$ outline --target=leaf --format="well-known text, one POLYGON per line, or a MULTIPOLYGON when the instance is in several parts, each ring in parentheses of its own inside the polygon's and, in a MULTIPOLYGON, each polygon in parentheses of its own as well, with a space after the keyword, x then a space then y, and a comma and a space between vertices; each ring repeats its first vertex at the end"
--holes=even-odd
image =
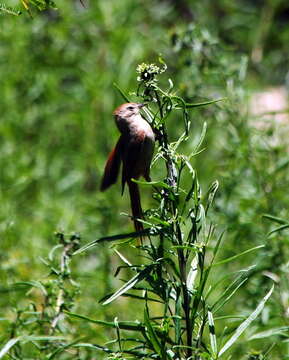
POLYGON ((214 321, 212 312, 209 309, 208 312, 208 320, 209 326, 210 342, 213 354, 213 358, 215 358, 218 352, 217 347, 217 343, 216 339, 215 330, 214 321))
MULTIPOLYGON (((158 217, 154 216, 150 216, 150 218, 149 219, 153 221, 154 221, 155 224, 160 225, 160 224, 167 227, 169 227, 172 225, 168 222, 163 220, 158 217)), ((150 222, 150 226, 153 226, 152 222, 151 224, 150 222)), ((147 223, 149 222, 145 222, 143 223, 147 223)))
POLYGON ((227 98, 219 98, 221 99, 212 100, 204 102, 199 103, 191 104, 186 103, 186 108, 191 108, 204 106, 216 103, 218 102, 227 100, 227 98))
POLYGON ((145 181, 137 180, 133 178, 131 180, 135 183, 136 183, 143 186, 151 186, 162 187, 166 189, 171 189, 171 187, 167 184, 161 181, 153 181, 149 182, 145 181))
POLYGON ((213 253, 213 257, 211 262, 211 266, 212 266, 218 251, 222 240, 224 235, 226 231, 227 230, 223 230, 218 237, 216 244, 214 246, 213 253))
POLYGON ((269 236, 276 232, 282 231, 283 230, 289 228, 289 224, 288 223, 286 224, 281 226, 269 232, 267 236, 269 236))
POLYGON ((214 308, 214 312, 218 312, 218 310, 224 306, 231 298, 236 292, 248 279, 246 276, 245 279, 243 275, 241 275, 234 281, 233 281, 216 302, 215 301, 214 305, 211 307, 214 308), (218 304, 219 304, 217 307, 215 306, 218 304), (228 293, 228 297, 227 295, 228 293))
POLYGON ((17 16, 21 15, 21 11, 5 5, 6 4, 1 3, 0 6, 0 12, 7 13, 5 14, 17 16))
POLYGON ((56 341, 65 340, 65 337, 63 336, 58 336, 40 335, 32 335, 26 336, 27 335, 19 337, 22 339, 19 339, 25 343, 35 341, 56 341))
POLYGON ((274 289, 274 284, 269 291, 262 300, 257 307, 245 321, 241 323, 241 324, 236 330, 234 334, 225 344, 220 351, 218 355, 220 356, 232 346, 240 336, 255 319, 256 319, 263 309, 265 304, 270 297, 274 289))
POLYGON ((278 223, 281 224, 288 224, 288 221, 285 220, 281 218, 273 216, 274 215, 267 214, 263 214, 262 217, 278 223))
POLYGON ((213 202, 217 191, 219 187, 219 183, 218 180, 215 180, 210 186, 210 187, 207 194, 207 198, 206 211, 206 215, 208 211, 213 202))
POLYGON ((16 337, 18 338, 13 338, 8 341, 1 350, 0 353, 0 358, 1 358, 8 353, 9 350, 19 341, 21 337, 16 337))
POLYGON ((0 359, 9 352, 9 351, 16 343, 21 342, 28 343, 26 342, 39 341, 49 341, 64 340, 65 338, 66 337, 56 336, 45 336, 38 335, 34 336, 32 335, 28 336, 24 335, 25 336, 18 336, 20 337, 10 339, 4 346, 1 350, 0 353, 0 359))
POLYGON ((244 280, 246 278, 247 280, 252 270, 256 268, 256 265, 253 265, 248 268, 239 270, 240 271, 234 272, 227 272, 223 273, 221 277, 218 281, 214 281, 211 285, 206 295, 205 294, 205 299, 207 299, 214 290, 221 284, 226 280, 231 277, 235 274, 239 274, 237 278, 229 285, 229 288, 227 285, 225 291, 223 291, 221 296, 214 304, 214 306, 219 302, 222 297, 223 299, 225 294, 226 295, 234 284, 244 280))
POLYGON ((195 280, 197 275, 198 265, 198 254, 196 254, 193 259, 191 263, 191 264, 187 279, 187 286, 188 290, 192 291, 194 287, 195 280))
POLYGON ((15 283, 14 285, 18 286, 20 285, 24 285, 37 288, 41 290, 41 291, 44 295, 45 297, 47 294, 47 292, 44 286, 38 281, 30 280, 32 281, 24 281, 15 283))
POLYGON ((48 259, 51 261, 53 261, 54 257, 54 252, 60 248, 63 248, 63 244, 58 244, 54 246, 50 251, 48 255, 48 259))
POLYGON ((145 297, 129 293, 121 295, 124 297, 129 297, 134 299, 143 300, 141 301, 145 300, 153 302, 155 302, 163 304, 165 303, 161 300, 156 299, 151 297, 145 297))
POLYGON ((131 103, 131 101, 120 87, 115 83, 112 85, 117 89, 120 94, 124 99, 125 101, 129 103, 130 101, 131 103))
POLYGON ((67 349, 78 343, 78 341, 81 339, 78 339, 74 341, 62 346, 59 345, 56 350, 52 352, 49 356, 48 358, 47 356, 47 360, 51 360, 55 358, 56 356, 57 355, 58 355, 63 352, 67 349))
POLYGON ((152 325, 151 324, 149 316, 147 306, 144 311, 144 323, 146 327, 146 332, 148 336, 149 341, 152 343, 154 349, 158 355, 162 358, 163 358, 162 353, 162 349, 161 344, 156 334, 152 325))
POLYGON ((73 256, 81 253, 99 244, 100 243, 107 241, 114 241, 131 238, 137 238, 141 235, 146 235, 150 234, 150 229, 145 229, 145 230, 137 232, 122 234, 100 238, 89 243, 77 250, 73 253, 73 256))
POLYGON ((100 350, 108 353, 114 353, 114 351, 100 345, 88 343, 79 343, 74 345, 73 346, 73 347, 80 348, 87 348, 100 350))
MULTIPOLYGON (((107 326, 113 328, 115 328, 115 323, 106 321, 92 319, 83 315, 78 314, 66 311, 64 311, 65 314, 71 317, 72 317, 84 320, 95 324, 107 326)), ((118 324, 119 328, 125 330, 136 331, 140 331, 144 330, 144 327, 140 322, 136 321, 119 321, 118 324)))
POLYGON ((238 258, 239 257, 244 255, 255 250, 265 247, 264 245, 261 245, 254 247, 243 252, 233 256, 220 261, 215 263, 215 264, 211 265, 213 266, 217 266, 222 264, 227 263, 238 258))
POLYGON ((198 103, 185 103, 185 107, 188 109, 196 107, 199 107, 208 105, 216 103, 222 101, 227 100, 227 98, 219 98, 221 99, 212 100, 204 102, 198 103))
POLYGON ((181 342, 181 330, 182 312, 182 299, 180 295, 180 293, 179 291, 176 295, 175 306, 175 314, 174 318, 175 330, 175 342, 176 344, 180 344, 181 342))
POLYGON ((187 140, 188 138, 187 134, 186 133, 185 131, 178 139, 175 143, 171 143, 172 150, 175 151, 176 151, 179 146, 182 142, 187 140))
MULTIPOLYGON (((78 348, 83 347, 98 350, 111 354, 116 354, 115 351, 103 346, 97 344, 83 343, 79 343, 72 346, 78 348)), ((135 356, 132 358, 137 359, 142 359, 146 358, 147 354, 147 352, 144 352, 132 350, 123 350, 122 353, 129 354, 135 356)), ((121 359, 126 359, 128 358, 121 357, 121 359)), ((115 358, 114 355, 113 358, 115 358)))
POLYGON ((150 272, 152 268, 152 266, 147 266, 146 268, 137 274, 132 278, 117 291, 110 297, 105 301, 104 300, 103 305, 106 305, 113 301, 124 293, 126 292, 139 282, 146 278, 146 277, 150 272))
POLYGON ((198 142, 191 154, 190 154, 188 158, 190 159, 193 156, 197 153, 205 138, 205 137, 207 130, 207 122, 204 122, 201 134, 198 142))
POLYGON ((269 337, 276 335, 280 336, 281 335, 289 337, 288 336, 289 326, 282 326, 284 327, 273 328, 266 331, 260 332, 253 335, 249 337, 249 340, 261 339, 269 337), (284 334, 284 332, 287 332, 287 334, 284 334))
POLYGON ((21 2, 24 7, 28 12, 29 9, 28 0, 21 0, 21 2))
POLYGON ((118 250, 114 249, 114 250, 118 256, 122 259, 124 263, 128 265, 130 267, 133 265, 121 254, 118 250))

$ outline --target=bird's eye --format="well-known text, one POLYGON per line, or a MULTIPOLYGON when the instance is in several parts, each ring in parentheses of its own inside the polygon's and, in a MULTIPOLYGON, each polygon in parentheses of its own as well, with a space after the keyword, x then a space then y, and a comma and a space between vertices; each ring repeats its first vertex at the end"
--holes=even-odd
POLYGON ((129 110, 133 110, 135 108, 133 106, 129 106, 128 109, 129 110))

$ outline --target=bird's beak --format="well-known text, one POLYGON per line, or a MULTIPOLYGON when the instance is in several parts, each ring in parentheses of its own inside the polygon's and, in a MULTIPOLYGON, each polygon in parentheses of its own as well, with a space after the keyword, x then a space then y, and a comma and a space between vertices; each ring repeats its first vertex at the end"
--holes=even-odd
POLYGON ((140 103, 139 105, 138 103, 138 108, 140 109, 146 105, 147 104, 140 103))

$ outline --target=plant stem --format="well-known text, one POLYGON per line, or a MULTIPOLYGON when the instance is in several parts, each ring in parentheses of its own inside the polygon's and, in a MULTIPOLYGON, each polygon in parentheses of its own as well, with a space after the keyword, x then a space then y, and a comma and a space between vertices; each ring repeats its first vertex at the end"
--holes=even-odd
POLYGON ((58 323, 62 315, 63 306, 65 302, 64 280, 67 274, 69 260, 71 251, 74 247, 75 245, 73 241, 72 241, 67 244, 64 245, 64 248, 61 255, 60 264, 60 280, 59 291, 57 297, 55 309, 55 315, 51 323, 50 333, 53 334, 58 323))
MULTIPOLYGON (((186 269, 187 262, 182 248, 178 248, 177 253, 181 279, 181 285, 183 297, 183 301, 182 305, 185 317, 186 328, 187 346, 187 353, 186 355, 188 359, 192 356, 192 330, 190 318, 190 297, 187 286, 187 273, 186 269)), ((174 195, 176 195, 177 183, 177 170, 172 157, 170 153, 167 130, 164 122, 162 121, 160 129, 160 133, 161 135, 159 140, 162 148, 166 165, 167 171, 167 183, 171 188, 174 195)), ((175 199, 167 201, 169 210, 171 213, 173 218, 176 219, 178 214, 177 209, 175 197, 173 198, 175 199)), ((178 220, 175 225, 175 232, 172 228, 172 233, 177 235, 177 241, 178 245, 183 245, 182 237, 181 228, 178 220)), ((155 92, 159 108, 161 120, 163 120, 164 116, 163 111, 158 93, 155 92)))

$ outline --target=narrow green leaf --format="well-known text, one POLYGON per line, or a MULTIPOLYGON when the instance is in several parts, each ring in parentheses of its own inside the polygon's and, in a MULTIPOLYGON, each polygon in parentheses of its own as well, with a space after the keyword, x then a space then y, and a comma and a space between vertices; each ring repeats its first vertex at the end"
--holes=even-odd
POLYGON ((217 346, 217 342, 215 332, 215 328, 213 315, 211 311, 209 309, 208 311, 208 321, 209 327, 210 341, 211 347, 213 354, 213 358, 215 358, 218 352, 217 346))
POLYGON ((221 242, 226 231, 227 230, 223 230, 218 237, 216 244, 214 246, 213 252, 213 256, 211 264, 212 265, 219 249, 221 242))
MULTIPOLYGON (((154 216, 150 216, 150 220, 154 221, 156 224, 160 224, 167 227, 171 226, 172 225, 168 222, 163 220, 158 217, 154 216)), ((150 226, 153 226, 152 222, 151 224, 150 222, 150 226)))
POLYGON ((191 263, 190 269, 187 278, 187 286, 188 290, 192 291, 194 287, 195 280, 197 275, 198 267, 198 254, 196 254, 193 259, 191 263))
POLYGON ((73 255, 76 255, 88 250, 93 247, 99 244, 100 243, 108 241, 110 242, 124 239, 133 238, 137 238, 142 235, 147 235, 150 233, 150 229, 145 229, 145 230, 138 232, 134 232, 123 234, 116 235, 104 237, 98 239, 90 242, 74 252, 73 255))
POLYGON ((0 359, 9 352, 9 351, 16 343, 21 342, 25 343, 35 341, 56 341, 63 340, 66 338, 62 336, 50 336, 42 335, 44 336, 38 335, 31 335, 27 336, 25 335, 23 336, 18 336, 20 337, 10 339, 4 346, 1 350, 0 353, 0 359))
POLYGON ((224 306, 232 297, 236 292, 248 279, 246 276, 245 278, 241 275, 232 283, 229 286, 216 302, 215 301, 214 305, 211 307, 214 308, 214 312, 218 312, 218 310, 224 306))
POLYGON ((288 335, 289 330, 289 326, 282 326, 284 327, 273 328, 266 331, 260 332, 253 335, 249 337, 249 340, 261 339, 278 335, 279 336, 281 335, 289 337, 289 333, 288 335), (284 333, 286 332, 287 334, 284 333))
MULTIPOLYGON (((66 311, 64 311, 66 315, 83 320, 96 324, 106 326, 111 328, 115 328, 115 323, 106 321, 92 319, 83 315, 78 314, 66 311)), ((122 321, 117 323, 120 329, 132 331, 140 331, 144 330, 144 326, 138 321, 122 321)))
POLYGON ((218 180, 215 180, 210 186, 210 187, 207 194, 206 215, 215 198, 217 191, 219 187, 219 184, 218 180))
POLYGON ((32 281, 24 281, 15 283, 14 285, 24 285, 37 288, 46 296, 47 294, 47 292, 44 286, 38 281, 30 280, 32 281))
POLYGON ((205 137, 207 130, 207 122, 204 122, 201 134, 198 142, 191 154, 189 155, 188 159, 189 159, 197 153, 205 138, 205 137))
POLYGON ((139 282, 146 278, 146 277, 150 272, 152 268, 152 266, 149 266, 137 274, 132 278, 117 291, 110 297, 105 301, 104 300, 103 305, 106 305, 113 301, 120 296, 126 292, 134 286, 139 282))
POLYGON ((272 216, 274 215, 267 214, 263 214, 262 217, 278 223, 281 224, 288 224, 288 221, 278 217, 272 216))
POLYGON ((27 335, 19 337, 21 338, 20 341, 22 341, 25 343, 33 341, 56 341, 65 340, 65 337, 63 336, 58 336, 40 335, 30 335, 26 336, 27 335))
POLYGON ((182 142, 187 140, 188 138, 187 134, 185 133, 187 132, 184 132, 175 143, 171 143, 172 150, 175 151, 176 151, 179 146, 182 142))
POLYGON ((0 358, 1 358, 8 353, 11 348, 18 342, 20 341, 21 337, 16 337, 18 338, 13 338, 8 341, 1 350, 0 353, 0 358))
MULTIPOLYGON (((116 354, 115 351, 103 346, 97 344, 85 343, 81 343, 73 345, 73 347, 80 348, 82 347, 91 349, 98 350, 111 354, 116 354)), ((123 350, 123 353, 135 356, 132 358, 137 359, 151 358, 153 357, 149 356, 147 352, 138 351, 132 350, 123 350)), ((124 357, 121 358, 124 359, 124 357)))
POLYGON ((131 101, 120 87, 115 83, 113 85, 118 91, 123 98, 127 103, 131 102, 131 101))
POLYGON ((272 235, 272 234, 283 230, 289 228, 289 224, 288 223, 286 224, 281 226, 273 230, 268 233, 268 236, 272 235))
POLYGON ((171 187, 167 184, 161 181, 153 181, 149 182, 145 181, 137 180, 133 178, 131 180, 136 183, 143 186, 151 186, 162 187, 166 189, 171 189, 171 187))
POLYGON ((225 344, 220 351, 218 355, 220 356, 232 346, 240 336, 255 319, 256 319, 263 309, 265 304, 270 297, 274 289, 274 285, 273 285, 270 290, 262 300, 257 307, 245 321, 241 323, 241 324, 236 330, 234 334, 225 344))
POLYGON ((159 303, 164 304, 164 302, 160 300, 150 297, 146 297, 133 294, 129 293, 121 295, 124 297, 129 297, 135 299, 141 300, 142 301, 146 300, 148 301, 155 302, 159 303))
POLYGON ((182 307, 182 299, 180 295, 180 293, 178 293, 176 297, 175 304, 175 314, 174 318, 175 330, 175 342, 176 344, 180 344, 181 342, 181 325, 182 315, 181 311, 182 307))
POLYGON ((148 338, 157 354, 162 358, 163 358, 161 344, 154 330, 150 320, 147 307, 146 307, 144 311, 144 323, 146 327, 147 333, 148 338))
POLYGON ((58 244, 54 246, 51 250, 48 255, 48 259, 51 261, 53 261, 54 257, 54 255, 55 251, 59 249, 59 248, 63 248, 63 244, 58 244))
POLYGON ((225 259, 215 263, 215 264, 211 265, 213 266, 217 266, 222 264, 227 263, 236 259, 248 253, 253 251, 264 247, 264 245, 260 245, 255 247, 254 247, 245 251, 241 253, 225 259))
POLYGON ((237 278, 240 278, 241 276, 242 279, 250 277, 248 275, 255 267, 256 269, 256 265, 253 265, 248 268, 244 269, 240 269, 239 271, 235 272, 228 273, 222 274, 221 278, 212 284, 211 283, 211 287, 208 290, 205 296, 205 299, 207 299, 214 290, 227 279, 231 277, 236 274, 242 274, 237 278))
POLYGON ((118 256, 122 259, 124 263, 130 267, 133 265, 117 250, 115 248, 114 250, 118 256))
POLYGON ((80 342, 80 338, 68 344, 61 346, 60 344, 57 348, 57 349, 50 354, 48 358, 47 356, 47 360, 51 360, 55 358, 56 356, 57 355, 58 355, 63 352, 67 349, 78 343, 79 340, 80 342))
POLYGON ((221 99, 212 100, 204 102, 198 103, 186 103, 185 105, 187 109, 198 107, 204 106, 216 103, 222 101, 227 100, 227 98, 219 98, 221 99))

